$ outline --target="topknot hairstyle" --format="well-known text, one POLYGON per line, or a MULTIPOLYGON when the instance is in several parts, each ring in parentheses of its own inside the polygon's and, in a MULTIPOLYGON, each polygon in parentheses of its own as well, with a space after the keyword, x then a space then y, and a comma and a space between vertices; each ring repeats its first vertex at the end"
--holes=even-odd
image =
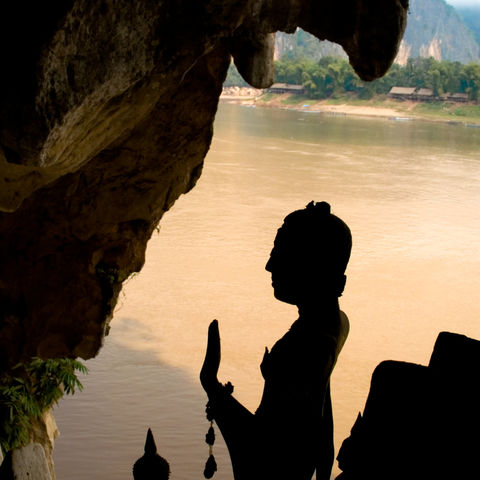
POLYGON ((306 211, 314 215, 323 216, 330 215, 331 213, 331 205, 324 201, 320 202, 315 202, 312 200, 313 201, 309 202, 305 208, 306 211))

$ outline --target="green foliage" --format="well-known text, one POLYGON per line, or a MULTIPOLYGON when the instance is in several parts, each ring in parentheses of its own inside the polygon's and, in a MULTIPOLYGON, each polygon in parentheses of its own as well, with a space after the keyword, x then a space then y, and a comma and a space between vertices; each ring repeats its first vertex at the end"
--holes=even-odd
POLYGON ((231 61, 227 74, 227 76, 223 84, 223 86, 227 87, 234 86, 245 87, 249 86, 248 84, 239 73, 235 66, 236 65, 232 62, 231 61))
POLYGON ((426 103, 421 103, 416 106, 415 111, 416 113, 425 114, 431 113, 436 114, 440 113, 445 110, 446 110, 443 102, 430 102, 426 103))
POLYGON ((452 115, 464 117, 475 118, 480 118, 480 105, 469 105, 467 106, 458 107, 452 111, 452 115))
POLYGON ((275 97, 275 94, 271 93, 264 93, 266 94, 262 94, 260 98, 259 96, 259 100, 263 102, 267 102, 271 100, 271 99, 275 97))
POLYGON ((283 60, 275 62, 275 81, 293 84, 303 84, 308 98, 317 99, 335 98, 347 94, 352 94, 361 99, 369 99, 376 95, 383 95, 388 93, 393 86, 424 88, 432 89, 435 95, 440 96, 446 93, 468 93, 470 100, 478 100, 480 95, 480 64, 473 62, 465 65, 458 62, 444 61, 439 62, 432 58, 410 58, 405 66, 394 64, 384 77, 370 82, 360 80, 346 59, 335 57, 323 57, 317 62, 309 60, 283 60))
POLYGON ((299 95, 293 95, 281 100, 281 103, 285 105, 293 105, 305 102, 307 100, 308 100, 305 96, 299 95))
POLYGON ((11 374, 3 376, 0 380, 0 446, 4 452, 20 447, 29 442, 33 419, 37 419, 62 397, 64 393, 73 394, 75 389, 82 390, 82 385, 75 372, 88 373, 87 368, 79 361, 66 358, 43 360, 39 358, 33 358, 29 364, 19 364, 14 367, 11 374))
POLYGON ((460 83, 463 91, 467 93, 471 99, 477 100, 479 99, 480 81, 480 64, 472 62, 468 64, 462 69, 460 77, 460 83))
POLYGON ((413 110, 409 110, 411 114, 418 115, 425 117, 441 118, 449 120, 460 120, 463 122, 468 122, 477 123, 480 118, 480 105, 463 105, 459 106, 443 102, 430 102, 417 104, 413 110))

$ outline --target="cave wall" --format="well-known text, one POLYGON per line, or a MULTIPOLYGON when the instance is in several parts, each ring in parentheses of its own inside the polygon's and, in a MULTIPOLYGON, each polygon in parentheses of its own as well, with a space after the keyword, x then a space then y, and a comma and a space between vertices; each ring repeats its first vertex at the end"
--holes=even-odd
POLYGON ((0 5, 0 57, 3 69, 0 86, 0 371, 31 357, 79 356, 90 359, 101 347, 123 280, 143 267, 146 244, 161 217, 182 193, 188 192, 196 183, 212 138, 213 124, 221 88, 232 55, 243 78, 256 87, 267 87, 273 82, 273 43, 275 30, 293 31, 298 25, 320 38, 339 42, 349 55, 351 63, 362 78, 371 79, 383 75, 393 61, 405 26, 408 0, 346 0, 342 2, 307 0, 135 0, 54 0, 45 3, 21 0, 0 5))

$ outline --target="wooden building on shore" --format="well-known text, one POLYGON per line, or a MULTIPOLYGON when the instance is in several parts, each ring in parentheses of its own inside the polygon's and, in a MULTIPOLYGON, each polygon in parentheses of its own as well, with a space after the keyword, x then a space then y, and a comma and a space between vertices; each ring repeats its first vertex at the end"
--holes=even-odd
POLYGON ((269 93, 282 94, 287 93, 291 93, 299 95, 305 95, 305 88, 301 85, 282 83, 275 83, 267 89, 268 94, 269 93))
POLYGON ((394 86, 394 88, 393 86, 388 94, 389 97, 399 100, 413 100, 413 96, 415 91, 415 87, 402 87, 394 86))
POLYGON ((429 102, 437 100, 455 102, 465 103, 469 102, 469 96, 465 93, 446 93, 441 96, 435 95, 432 89, 425 88, 403 87, 393 86, 389 92, 388 96, 397 100, 401 100, 405 101, 407 100, 421 102, 429 102))
POLYGON ((435 92, 431 89, 425 88, 418 88, 414 93, 414 98, 416 101, 425 102, 429 102, 438 99, 438 97, 433 93, 435 92))
POLYGON ((465 103, 469 102, 469 99, 468 94, 464 93, 456 93, 452 94, 450 93, 446 93, 443 97, 445 100, 455 102, 465 103))

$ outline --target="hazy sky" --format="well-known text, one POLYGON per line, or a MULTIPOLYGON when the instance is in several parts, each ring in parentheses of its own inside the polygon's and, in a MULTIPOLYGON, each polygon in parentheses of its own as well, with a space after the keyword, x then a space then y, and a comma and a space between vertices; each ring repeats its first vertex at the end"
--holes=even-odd
POLYGON ((446 0, 446 2, 453 6, 479 6, 480 8, 480 0, 446 0))

